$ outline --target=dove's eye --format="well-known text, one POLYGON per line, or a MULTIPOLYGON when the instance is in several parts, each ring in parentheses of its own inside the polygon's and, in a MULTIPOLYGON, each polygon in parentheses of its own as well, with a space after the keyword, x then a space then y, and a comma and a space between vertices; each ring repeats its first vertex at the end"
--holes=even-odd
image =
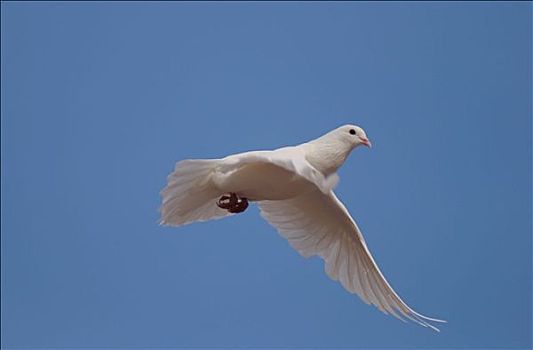
POLYGON ((353 129, 350 129, 349 132, 351 135, 355 135, 356 133, 357 132, 353 129))

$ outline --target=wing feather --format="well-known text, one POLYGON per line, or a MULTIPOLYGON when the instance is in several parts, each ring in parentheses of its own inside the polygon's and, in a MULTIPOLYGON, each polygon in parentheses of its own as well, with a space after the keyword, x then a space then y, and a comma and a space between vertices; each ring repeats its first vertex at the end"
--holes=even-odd
POLYGON ((390 314, 402 320, 406 318, 421 325, 439 331, 431 322, 446 322, 442 320, 427 317, 414 311, 404 302, 400 298, 385 279, 374 260, 357 225, 344 206, 332 191, 325 193, 321 191, 316 190, 288 200, 278 201, 265 201, 259 202, 262 216, 272 225, 277 228, 281 235, 287 239, 290 245, 305 257, 316 255, 320 256, 325 262, 325 270, 329 277, 340 282, 349 292, 358 294, 365 303, 374 305, 385 314, 390 314))

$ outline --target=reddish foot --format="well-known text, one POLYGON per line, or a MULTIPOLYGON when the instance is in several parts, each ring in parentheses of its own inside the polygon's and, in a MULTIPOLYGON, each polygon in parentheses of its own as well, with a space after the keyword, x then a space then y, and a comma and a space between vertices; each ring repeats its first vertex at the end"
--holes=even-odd
POLYGON ((218 207, 228 210, 228 212, 233 213, 240 213, 246 210, 249 204, 247 199, 238 197, 235 193, 231 193, 228 195, 223 195, 217 202, 218 207))

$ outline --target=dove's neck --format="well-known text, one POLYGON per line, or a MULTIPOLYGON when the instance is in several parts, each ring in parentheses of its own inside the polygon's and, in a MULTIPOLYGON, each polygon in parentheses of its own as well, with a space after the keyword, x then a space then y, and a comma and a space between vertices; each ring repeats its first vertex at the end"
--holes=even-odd
POLYGON ((336 172, 339 167, 342 166, 346 159, 354 148, 341 142, 336 139, 333 139, 324 134, 324 136, 304 144, 306 148, 306 158, 309 163, 327 177, 328 176, 336 172))

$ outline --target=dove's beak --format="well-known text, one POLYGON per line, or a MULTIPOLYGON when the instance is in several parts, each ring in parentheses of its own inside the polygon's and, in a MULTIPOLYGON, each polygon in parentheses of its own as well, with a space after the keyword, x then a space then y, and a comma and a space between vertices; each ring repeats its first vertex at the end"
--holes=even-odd
POLYGON ((372 145, 370 141, 366 138, 361 138, 361 143, 370 148, 372 147, 372 145))

